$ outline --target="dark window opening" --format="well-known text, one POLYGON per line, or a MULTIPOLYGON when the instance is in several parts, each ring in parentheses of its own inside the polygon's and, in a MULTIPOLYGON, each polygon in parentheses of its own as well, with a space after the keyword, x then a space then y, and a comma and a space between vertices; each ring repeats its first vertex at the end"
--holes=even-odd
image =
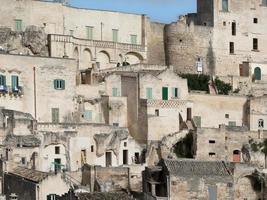
POLYGON ((127 142, 124 142, 124 147, 127 147, 127 142))
POLYGON ((209 155, 211 157, 215 156, 217 154, 213 152, 210 152, 209 155))
POLYGON ((209 140, 209 141, 210 144, 214 144, 215 142, 215 140, 209 140))
POLYGON ((123 164, 126 165, 128 164, 128 150, 123 150, 123 164))
POLYGON ((253 23, 257 24, 258 22, 258 18, 254 18, 253 21, 253 23))
POLYGON ((230 50, 230 54, 234 54, 234 42, 230 42, 229 45, 230 50))
POLYGON ((91 145, 91 152, 94 152, 94 145, 91 145))
POLYGON ((253 50, 258 50, 258 39, 257 38, 253 38, 253 50))
POLYGON ((229 114, 225 114, 225 118, 229 119, 227 118, 229 118, 229 114))
POLYGON ((61 147, 57 146, 55 148, 55 154, 60 154, 60 148, 61 147))
POLYGON ((157 108, 155 111, 155 115, 158 116, 159 116, 159 110, 157 108))
POLYGON ((21 162, 24 166, 26 163, 26 158, 24 157, 21 158, 21 162))
POLYGON ((86 71, 81 72, 81 84, 85 84, 90 85, 91 83, 91 71, 90 70, 86 70, 86 71))
POLYGON ((226 22, 224 20, 223 25, 224 26, 226 26, 226 22))
POLYGON ((236 23, 234 22, 232 22, 232 35, 235 36, 236 34, 236 23))

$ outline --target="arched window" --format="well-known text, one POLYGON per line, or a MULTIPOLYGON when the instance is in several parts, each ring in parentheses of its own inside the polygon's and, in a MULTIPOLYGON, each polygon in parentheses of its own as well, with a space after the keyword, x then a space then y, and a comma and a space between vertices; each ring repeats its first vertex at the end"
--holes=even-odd
POLYGON ((258 122, 258 128, 264 128, 264 120, 263 119, 259 119, 258 122))
POLYGON ((258 67, 257 66, 254 70, 254 76, 255 80, 261 80, 261 69, 258 67))

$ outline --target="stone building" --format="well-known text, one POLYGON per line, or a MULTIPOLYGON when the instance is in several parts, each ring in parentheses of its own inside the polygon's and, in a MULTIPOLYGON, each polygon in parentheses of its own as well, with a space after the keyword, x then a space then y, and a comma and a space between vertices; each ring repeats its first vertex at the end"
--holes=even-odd
POLYGON ((245 61, 260 62, 266 61, 266 33, 266 7, 267 5, 265 0, 220 0, 216 1, 210 0, 197 0, 197 13, 189 14, 185 16, 181 16, 177 22, 167 25, 166 30, 166 58, 167 63, 175 66, 176 70, 182 73, 186 72, 190 72, 194 73, 201 72, 207 73, 213 75, 243 75, 243 67, 242 63, 245 61))
POLYGON ((221 200, 230 199, 234 199, 234 189, 233 185, 234 181, 233 176, 227 163, 220 161, 206 161, 184 160, 171 160, 167 159, 160 162, 158 166, 151 168, 146 168, 143 174, 143 187, 145 195, 147 199, 168 199, 172 200, 177 199, 181 200, 196 199, 210 199, 208 200, 217 199, 223 199, 221 200))
POLYGON ((51 199, 56 197, 56 195, 62 195, 68 192, 71 186, 62 178, 61 174, 51 174, 34 170, 29 169, 21 167, 18 167, 8 173, 4 173, 4 180, 5 178, 4 186, 4 190, 3 192, 6 196, 8 200, 11 199, 11 194, 16 194, 17 198, 19 199, 38 200, 51 199), (56 187, 54 186, 56 182, 56 187))

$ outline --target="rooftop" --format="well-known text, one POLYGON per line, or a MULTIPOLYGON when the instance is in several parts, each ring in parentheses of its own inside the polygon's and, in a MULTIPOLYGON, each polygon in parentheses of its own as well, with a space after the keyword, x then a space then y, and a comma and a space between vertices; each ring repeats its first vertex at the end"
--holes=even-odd
POLYGON ((231 176, 230 168, 228 166, 226 162, 222 161, 201 161, 185 159, 179 160, 175 160, 167 159, 162 161, 167 168, 170 174, 170 175, 179 176, 193 176, 191 175, 200 176, 231 176))
POLYGON ((35 170, 22 167, 18 167, 14 169, 10 172, 8 173, 13 174, 15 174, 13 175, 19 176, 33 182, 38 183, 42 181, 48 177, 49 175, 49 173, 38 171, 35 170))

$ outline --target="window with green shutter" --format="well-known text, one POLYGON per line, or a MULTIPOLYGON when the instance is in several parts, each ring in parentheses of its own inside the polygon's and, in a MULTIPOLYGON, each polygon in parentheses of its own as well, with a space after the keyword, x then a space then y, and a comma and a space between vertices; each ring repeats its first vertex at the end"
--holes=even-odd
POLYGON ((55 81, 54 79, 54 89, 59 90, 64 90, 65 88, 65 80, 60 79, 56 79, 55 81))
POLYGON ((17 91, 19 86, 19 79, 17 75, 12 75, 11 78, 11 86, 13 91, 17 91))
POLYGON ((59 108, 52 108, 52 123, 59 123, 59 108))
POLYGON ((6 76, 2 75, 0 75, 0 86, 6 86, 6 76))
POLYGON ((83 114, 84 119, 87 120, 91 121, 92 119, 92 111, 90 110, 85 110, 83 114))
POLYGON ((118 34, 119 30, 117 29, 112 29, 113 38, 113 42, 118 42, 118 34))
POLYGON ((162 90, 162 100, 168 100, 168 87, 163 87, 162 90))
POLYGON ((119 96, 118 89, 119 88, 112 88, 112 96, 115 97, 119 96))
POLYGON ((16 19, 15 22, 15 30, 18 31, 22 31, 22 20, 18 19, 16 19))
POLYGON ((146 98, 148 99, 152 99, 153 98, 152 89, 153 88, 146 88, 146 98))
POLYGON ((131 35, 131 44, 137 44, 137 35, 131 35))
POLYGON ((92 40, 93 38, 93 27, 91 26, 86 26, 86 37, 88 40, 92 40))
POLYGON ((174 98, 178 98, 178 88, 172 88, 172 97, 174 98))

